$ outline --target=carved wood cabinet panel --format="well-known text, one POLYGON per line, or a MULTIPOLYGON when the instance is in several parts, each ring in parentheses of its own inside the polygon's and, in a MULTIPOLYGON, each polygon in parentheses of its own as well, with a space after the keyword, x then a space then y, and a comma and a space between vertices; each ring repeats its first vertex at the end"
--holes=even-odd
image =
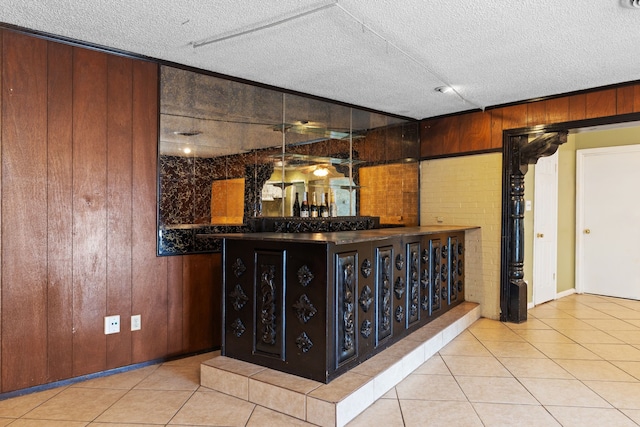
POLYGON ((327 383, 437 317, 464 300, 464 232, 400 235, 394 237, 341 244, 329 241, 303 241, 304 237, 273 239, 262 239, 260 233, 226 239, 224 243, 224 312, 223 355, 327 383))

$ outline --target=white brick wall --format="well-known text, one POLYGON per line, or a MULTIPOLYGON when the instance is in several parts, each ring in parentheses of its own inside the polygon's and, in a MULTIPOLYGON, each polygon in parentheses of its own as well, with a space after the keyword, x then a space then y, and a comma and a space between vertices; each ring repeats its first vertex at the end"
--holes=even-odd
POLYGON ((485 154, 421 161, 420 184, 420 225, 442 224, 447 225, 474 225, 482 228, 467 233, 466 242, 466 265, 465 300, 481 303, 482 316, 494 319, 499 319, 500 250, 502 163, 502 153, 485 154))

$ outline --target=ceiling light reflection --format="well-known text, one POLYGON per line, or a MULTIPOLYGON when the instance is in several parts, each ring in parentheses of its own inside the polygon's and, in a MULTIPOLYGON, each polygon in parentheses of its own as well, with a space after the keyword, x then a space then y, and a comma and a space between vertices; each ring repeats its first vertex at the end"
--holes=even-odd
POLYGON ((328 169, 324 167, 319 167, 321 168, 318 168, 313 171, 313 175, 316 176, 320 177, 324 177, 328 175, 329 171, 328 169))

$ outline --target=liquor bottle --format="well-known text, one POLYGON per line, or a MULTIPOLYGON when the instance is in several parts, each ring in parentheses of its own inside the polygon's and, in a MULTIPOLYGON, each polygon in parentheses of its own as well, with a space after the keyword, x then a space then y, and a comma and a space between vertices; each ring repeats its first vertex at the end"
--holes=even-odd
POLYGON ((318 208, 316 196, 316 192, 314 191, 312 194, 312 200, 310 208, 310 216, 316 218, 314 217, 318 217, 318 208))
POLYGON ((327 203, 326 197, 326 193, 321 193, 321 204, 319 208, 319 216, 325 218, 329 216, 329 209, 327 203))
POLYGON ((301 210, 299 200, 299 194, 297 191, 295 194, 295 200, 293 206, 293 216, 296 217, 300 217, 301 215, 301 210))
POLYGON ((307 199, 307 192, 304 192, 303 200, 301 205, 300 212, 300 216, 304 218, 308 218, 310 216, 310 212, 309 205, 307 199))
POLYGON ((335 201, 335 194, 331 190, 329 194, 330 195, 329 212, 330 217, 337 217, 338 215, 337 209, 337 205, 335 201))

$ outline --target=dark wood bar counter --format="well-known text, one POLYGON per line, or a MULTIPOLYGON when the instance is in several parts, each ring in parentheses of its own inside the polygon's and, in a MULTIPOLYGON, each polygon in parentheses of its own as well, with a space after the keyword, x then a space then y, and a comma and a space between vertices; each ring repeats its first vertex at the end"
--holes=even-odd
POLYGON ((223 355, 326 383, 372 356, 437 317, 464 300, 464 232, 475 227, 427 226, 316 233, 252 233, 225 235, 223 246, 224 308, 223 355))

